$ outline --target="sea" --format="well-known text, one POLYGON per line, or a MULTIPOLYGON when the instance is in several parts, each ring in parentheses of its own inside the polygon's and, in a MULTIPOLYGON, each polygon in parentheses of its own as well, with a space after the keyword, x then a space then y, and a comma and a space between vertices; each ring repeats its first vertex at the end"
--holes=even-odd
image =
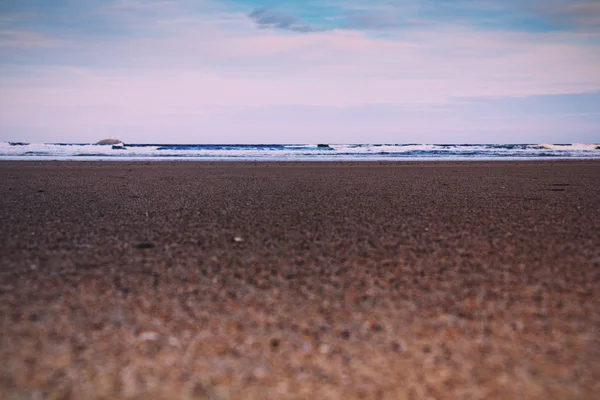
POLYGON ((87 143, 44 143, 0 142, 0 160, 15 160, 126 161, 282 161, 410 161, 471 160, 475 161, 490 160, 547 160, 570 159, 600 159, 600 144, 409 144, 331 144, 327 143, 315 144, 137 144, 119 143, 111 145, 102 145, 87 143))

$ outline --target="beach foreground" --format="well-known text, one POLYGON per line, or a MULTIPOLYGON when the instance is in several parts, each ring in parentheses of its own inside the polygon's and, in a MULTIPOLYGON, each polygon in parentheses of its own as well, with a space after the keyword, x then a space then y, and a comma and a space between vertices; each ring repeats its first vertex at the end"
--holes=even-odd
POLYGON ((379 398, 384 399, 593 399, 600 391, 600 161, 572 162, 406 163, 211 163, 1 162, 0 167, 0 390, 8 398, 321 399, 379 398))

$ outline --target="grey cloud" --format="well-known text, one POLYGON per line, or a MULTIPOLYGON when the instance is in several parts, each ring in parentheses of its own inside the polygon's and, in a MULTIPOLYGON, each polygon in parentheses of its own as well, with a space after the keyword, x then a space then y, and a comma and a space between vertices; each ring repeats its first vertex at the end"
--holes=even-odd
POLYGON ((305 23, 305 22, 300 19, 290 15, 282 13, 276 10, 266 7, 262 7, 254 10, 248 14, 248 17, 252 19, 261 29, 279 29, 297 32, 313 32, 323 30, 305 23))

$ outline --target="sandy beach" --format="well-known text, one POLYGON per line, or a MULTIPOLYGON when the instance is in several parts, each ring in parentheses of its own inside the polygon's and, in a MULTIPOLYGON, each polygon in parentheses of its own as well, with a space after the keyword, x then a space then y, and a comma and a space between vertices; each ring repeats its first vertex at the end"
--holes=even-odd
POLYGON ((600 161, 515 162, 348 163, 50 162, 0 162, 0 399, 594 399, 600 391, 600 161))

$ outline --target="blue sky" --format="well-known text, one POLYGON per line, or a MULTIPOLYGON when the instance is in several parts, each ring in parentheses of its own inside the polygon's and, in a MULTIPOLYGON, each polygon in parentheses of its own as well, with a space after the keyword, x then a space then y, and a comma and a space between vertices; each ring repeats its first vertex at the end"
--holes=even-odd
POLYGON ((581 0, 455 0, 349 0, 266 1, 246 0, 110 0, 0 0, 0 141, 85 142, 113 136, 129 142, 225 142, 236 143, 283 142, 478 142, 600 142, 600 2, 581 0))

